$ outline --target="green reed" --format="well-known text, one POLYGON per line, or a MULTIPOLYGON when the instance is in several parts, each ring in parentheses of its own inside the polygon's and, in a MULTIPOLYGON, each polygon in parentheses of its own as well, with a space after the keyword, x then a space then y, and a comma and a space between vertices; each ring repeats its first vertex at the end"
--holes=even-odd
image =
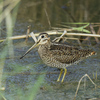
MULTIPOLYGON (((4 46, 2 42, 0 45, 1 46, 2 46, 0 50, 0 89, 2 90, 3 86, 5 88, 2 92, 1 90, 0 93, 0 100, 1 100, 2 97, 5 100, 9 100, 10 97, 10 100, 31 100, 35 99, 36 95, 38 92, 39 88, 41 85, 44 79, 44 75, 39 76, 37 79, 37 80, 33 86, 31 85, 32 88, 29 90, 27 91, 29 91, 26 98, 24 91, 21 90, 20 87, 17 86, 17 89, 14 83, 12 81, 11 85, 12 86, 8 88, 10 88, 14 91, 16 92, 16 96, 12 96, 12 98, 8 93, 7 95, 6 89, 5 85, 6 86, 7 85, 6 80, 7 82, 7 78, 9 78, 12 74, 12 73, 8 75, 6 73, 4 70, 4 68, 6 60, 6 56, 9 56, 11 58, 14 58, 14 52, 13 41, 10 39, 8 38, 11 37, 13 35, 13 31, 17 16, 18 9, 21 1, 19 0, 5 0, 7 1, 0 0, 0 27, 2 26, 2 22, 5 21, 6 29, 6 35, 7 33, 6 41, 3 41, 7 44, 5 45, 4 46)), ((22 72, 21 64, 20 66, 17 62, 16 65, 17 66, 13 66, 18 68, 14 68, 14 72, 18 72, 18 73, 22 72)), ((11 60, 11 64, 13 63, 13 59, 11 60)), ((10 63, 8 64, 9 66, 10 64, 10 63)), ((1 36, 1 32, 0 34, 1 36)), ((31 82, 30 84, 32 84, 31 82)))

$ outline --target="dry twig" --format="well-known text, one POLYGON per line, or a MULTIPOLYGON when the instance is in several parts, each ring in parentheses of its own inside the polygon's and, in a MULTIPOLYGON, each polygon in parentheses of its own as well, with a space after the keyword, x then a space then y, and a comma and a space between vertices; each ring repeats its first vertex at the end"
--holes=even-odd
MULTIPOLYGON (((95 35, 96 35, 96 33, 92 25, 90 23, 90 28, 92 33, 95 35)), ((97 43, 99 43, 99 39, 96 37, 94 37, 97 43)))
POLYGON ((83 76, 82 77, 79 81, 76 92, 74 98, 74 100, 75 100, 79 89, 80 85, 81 82, 84 77, 88 77, 89 79, 95 87, 96 89, 96 85, 89 76, 90 75, 86 74, 83 76))
POLYGON ((26 40, 25 40, 27 43, 29 35, 31 26, 29 25, 27 28, 26 40))

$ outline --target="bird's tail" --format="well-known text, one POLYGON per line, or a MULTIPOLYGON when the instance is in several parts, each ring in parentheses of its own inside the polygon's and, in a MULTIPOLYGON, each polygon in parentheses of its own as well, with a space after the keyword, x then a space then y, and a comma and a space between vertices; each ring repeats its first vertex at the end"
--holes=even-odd
POLYGON ((92 53, 91 51, 91 55, 96 55, 97 54, 94 50, 92 53))

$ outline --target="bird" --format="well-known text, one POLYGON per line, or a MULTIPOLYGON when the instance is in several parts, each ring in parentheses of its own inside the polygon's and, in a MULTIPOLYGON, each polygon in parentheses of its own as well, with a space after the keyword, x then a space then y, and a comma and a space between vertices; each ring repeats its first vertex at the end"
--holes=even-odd
POLYGON ((96 52, 92 50, 88 49, 83 49, 76 47, 68 45, 62 43, 52 42, 49 35, 47 34, 49 33, 40 33, 38 36, 37 42, 35 42, 35 44, 21 57, 19 58, 21 59, 33 49, 38 46, 38 51, 39 55, 42 60, 47 66, 59 68, 61 70, 59 76, 57 80, 57 82, 59 82, 62 74, 63 72, 64 70, 64 72, 61 82, 63 82, 67 72, 67 68, 66 70, 67 67, 73 65, 71 64, 76 64, 82 60, 86 58, 95 54, 96 54, 96 52))

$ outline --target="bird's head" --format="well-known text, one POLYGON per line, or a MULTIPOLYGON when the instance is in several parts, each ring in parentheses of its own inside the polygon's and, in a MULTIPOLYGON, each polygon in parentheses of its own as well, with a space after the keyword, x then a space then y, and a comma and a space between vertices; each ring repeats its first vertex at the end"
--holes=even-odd
POLYGON ((46 33, 40 33, 38 37, 38 38, 37 42, 25 53, 22 57, 19 58, 21 59, 33 49, 39 45, 42 45, 48 43, 50 40, 49 35, 46 33))
POLYGON ((38 37, 38 42, 37 40, 38 44, 43 44, 47 43, 50 39, 48 34, 46 33, 40 33, 38 37))

